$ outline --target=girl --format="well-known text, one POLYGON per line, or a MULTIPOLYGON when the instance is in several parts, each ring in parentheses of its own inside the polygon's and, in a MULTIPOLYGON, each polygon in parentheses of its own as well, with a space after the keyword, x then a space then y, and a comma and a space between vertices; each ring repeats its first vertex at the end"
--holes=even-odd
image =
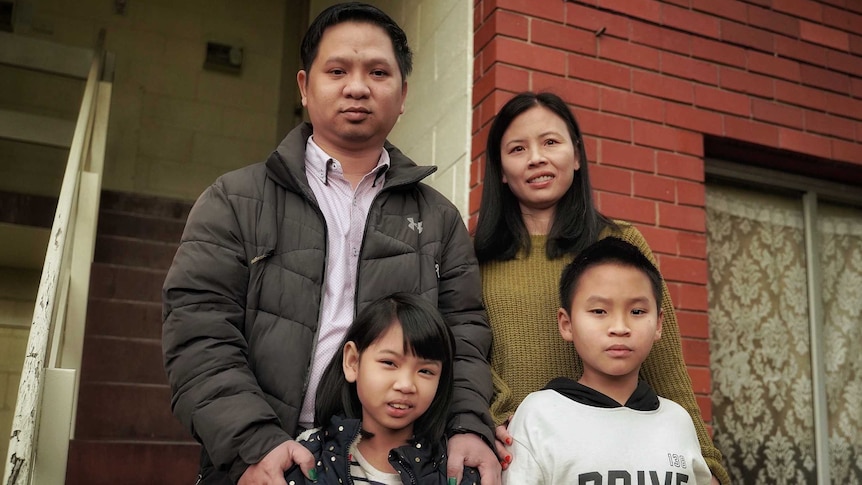
MULTIPOLYGON (((417 294, 398 293, 373 302, 360 312, 345 336, 341 351, 330 363, 324 373, 316 394, 315 421, 323 427, 307 431, 297 439, 314 454, 318 484, 365 483, 384 485, 454 485, 454 479, 447 479, 444 432, 452 398, 454 339, 450 330, 435 307, 417 294)), ((296 467, 286 473, 287 484, 306 483, 300 471, 296 467)), ((479 474, 474 470, 465 468, 463 484, 479 483, 479 474)))
MULTIPOLYGON (((488 135, 483 192, 474 243, 482 274, 483 297, 493 334, 491 361, 496 392, 490 409, 497 425, 498 452, 505 470, 510 456, 504 446, 512 440, 504 425, 527 394, 543 388, 551 379, 562 376, 577 379, 581 371, 573 346, 560 338, 556 317, 559 306, 557 289, 562 268, 586 247, 599 239, 613 235, 636 245, 655 265, 655 258, 640 232, 630 224, 605 218, 594 206, 583 139, 576 119, 563 100, 554 94, 525 92, 514 97, 503 106, 493 121, 488 135)), ((664 333, 642 366, 641 374, 658 393, 681 404, 690 414, 695 424, 703 454, 713 473, 723 483, 729 483, 729 478, 721 462, 721 456, 708 435, 698 408, 682 356, 678 326, 667 288, 663 286, 664 333)))

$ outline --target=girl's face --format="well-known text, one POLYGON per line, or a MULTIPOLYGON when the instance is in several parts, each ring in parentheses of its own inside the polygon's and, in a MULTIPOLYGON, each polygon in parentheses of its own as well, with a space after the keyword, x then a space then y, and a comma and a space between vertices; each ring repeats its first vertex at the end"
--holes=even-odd
POLYGON ((442 368, 442 362, 423 359, 405 351, 401 324, 396 321, 382 335, 360 354, 353 341, 346 343, 343 354, 343 371, 348 382, 355 382, 359 399, 363 409, 363 429, 377 436, 398 439, 405 443, 413 434, 413 423, 428 410, 436 394, 442 368))
POLYGON ((508 186, 518 200, 524 215, 538 215, 553 211, 560 200, 573 183, 574 172, 580 168, 574 144, 565 121, 548 109, 539 105, 526 110, 514 119, 504 133, 501 142, 502 182, 508 186))

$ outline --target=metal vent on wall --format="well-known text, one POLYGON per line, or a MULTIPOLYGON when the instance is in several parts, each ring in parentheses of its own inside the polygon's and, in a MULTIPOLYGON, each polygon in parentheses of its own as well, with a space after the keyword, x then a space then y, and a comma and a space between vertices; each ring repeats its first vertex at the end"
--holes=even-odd
POLYGON ((0 1, 0 31, 13 32, 13 18, 15 3, 11 1, 0 1))
POLYGON ((239 46, 230 45, 213 42, 207 42, 206 47, 206 54, 204 68, 210 70, 214 70, 237 75, 241 73, 243 61, 243 48, 239 46))

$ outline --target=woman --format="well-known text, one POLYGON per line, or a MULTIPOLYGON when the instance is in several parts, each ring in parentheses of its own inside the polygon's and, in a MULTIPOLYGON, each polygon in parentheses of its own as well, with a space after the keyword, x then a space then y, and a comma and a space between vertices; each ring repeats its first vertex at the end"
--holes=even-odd
MULTIPOLYGON (((558 376, 579 377, 582 367, 572 345, 560 337, 556 320, 559 277, 564 266, 581 250, 598 239, 613 235, 634 244, 654 263, 654 256, 640 232, 628 223, 610 220, 599 213, 594 206, 582 136, 576 120, 564 101, 554 94, 525 92, 518 95, 504 105, 493 122, 488 136, 482 201, 474 241, 482 272, 484 300, 493 332, 492 361, 496 391, 491 411, 497 424, 498 450, 506 461, 507 455, 501 443, 511 440, 504 426, 525 396, 544 387, 547 382, 558 376)), ((666 287, 663 283, 664 331, 640 372, 658 394, 682 405, 693 418, 704 456, 715 478, 727 485, 729 477, 721 462, 721 455, 710 439, 697 406, 682 356, 678 325, 666 287)))

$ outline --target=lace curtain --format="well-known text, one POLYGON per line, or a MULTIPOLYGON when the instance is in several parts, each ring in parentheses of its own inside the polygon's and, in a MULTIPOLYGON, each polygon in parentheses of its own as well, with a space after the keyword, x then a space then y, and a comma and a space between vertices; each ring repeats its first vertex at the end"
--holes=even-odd
MULTIPOLYGON (((734 483, 771 483, 784 484, 815 483, 817 462, 815 458, 806 271, 801 200, 718 186, 707 187, 707 225, 710 303, 711 368, 713 375, 713 414, 716 445, 723 451, 734 483)), ((862 212, 821 205, 818 221, 825 323, 825 338, 832 483, 862 483, 862 317, 862 212)))
POLYGON ((819 224, 822 277, 822 294, 824 313, 824 335, 827 405, 829 420, 829 437, 832 481, 837 484, 862 483, 862 211, 821 204, 819 211, 819 224))

